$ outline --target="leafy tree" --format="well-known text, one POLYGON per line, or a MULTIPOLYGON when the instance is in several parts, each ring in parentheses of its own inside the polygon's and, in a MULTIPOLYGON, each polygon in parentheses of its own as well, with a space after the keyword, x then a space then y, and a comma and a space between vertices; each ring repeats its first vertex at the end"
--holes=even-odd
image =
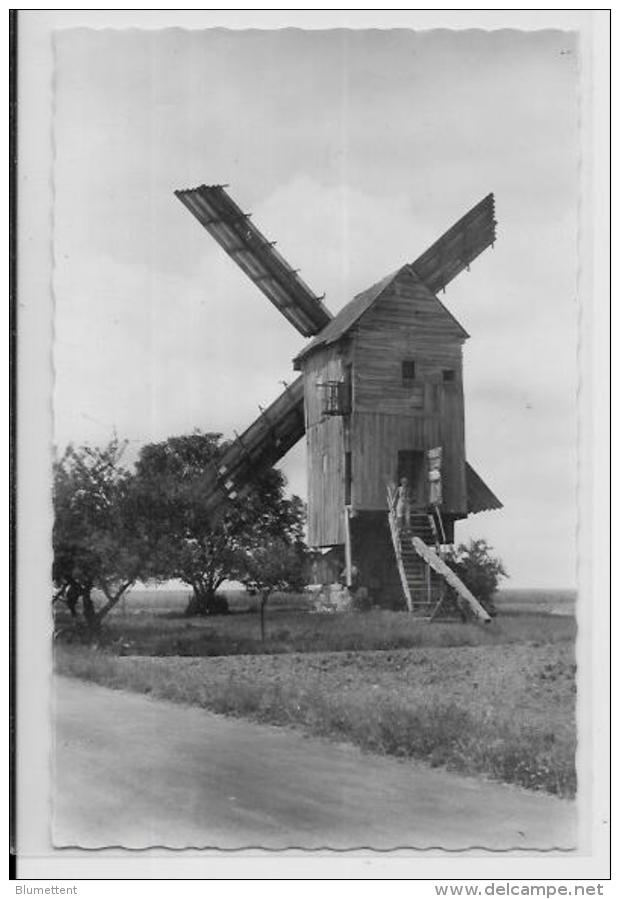
POLYGON ((508 576, 501 560, 493 554, 493 549, 484 539, 472 540, 467 544, 460 544, 445 556, 446 563, 450 566, 483 606, 490 616, 495 616, 497 612, 494 602, 494 596, 499 585, 500 579, 508 576))
POLYGON ((265 640, 265 612, 268 601, 274 590, 300 591, 304 585, 303 571, 305 555, 305 545, 298 539, 292 542, 280 537, 271 537, 267 535, 250 540, 238 553, 238 564, 237 577, 252 591, 258 593, 260 600, 260 616, 261 640, 265 640))
POLYGON ((274 469, 268 469, 256 477, 242 501, 232 504, 215 518, 205 502, 205 474, 215 470, 227 445, 219 434, 198 432, 143 447, 135 469, 143 518, 148 521, 153 550, 154 569, 158 577, 178 579, 192 587, 192 597, 185 613, 202 615, 227 612, 227 603, 216 592, 223 581, 235 577, 240 550, 259 534, 267 537, 291 540, 302 536, 304 508, 299 498, 285 499, 283 493, 285 482, 283 476, 274 469))
POLYGON ((54 466, 53 579, 58 591, 54 599, 65 598, 73 616, 77 616, 77 605, 81 599, 83 616, 91 632, 97 631, 102 621, 136 580, 147 573, 150 554, 148 539, 137 518, 132 474, 119 464, 125 445, 115 438, 102 448, 83 446, 77 449, 70 445, 54 466), (97 609, 91 595, 94 588, 100 590, 105 596, 105 603, 97 609))

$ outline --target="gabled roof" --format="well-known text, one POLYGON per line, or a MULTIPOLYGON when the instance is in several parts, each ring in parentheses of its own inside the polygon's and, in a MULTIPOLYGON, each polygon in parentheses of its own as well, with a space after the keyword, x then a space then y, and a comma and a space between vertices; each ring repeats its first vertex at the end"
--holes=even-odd
POLYGON ((294 368, 299 369, 301 361, 316 350, 334 343, 346 335, 348 331, 356 325, 364 314, 372 308, 395 281, 402 276, 408 277, 414 280, 423 292, 436 302, 457 327, 465 339, 469 336, 456 319, 434 294, 424 284, 409 265, 405 265, 354 297, 329 323, 294 359, 294 368))
MULTIPOLYGON (((490 193, 452 226, 427 250, 408 266, 404 266, 433 296, 437 290, 442 289, 490 245, 494 243, 496 236, 496 227, 494 195, 490 193)), ((396 276, 402 272, 402 268, 354 298, 298 355, 294 361, 296 369, 304 357, 317 348, 334 342, 345 334, 373 304, 396 276)), ((464 335, 468 336, 453 316, 451 316, 464 335)), ((446 313, 450 315, 449 311, 441 304, 446 313)))
POLYGON ((295 368, 298 368, 298 363, 311 352, 320 347, 334 343, 344 336, 349 329, 354 326, 359 319, 375 302, 395 279, 402 269, 390 274, 355 297, 341 309, 331 321, 294 359, 295 368))

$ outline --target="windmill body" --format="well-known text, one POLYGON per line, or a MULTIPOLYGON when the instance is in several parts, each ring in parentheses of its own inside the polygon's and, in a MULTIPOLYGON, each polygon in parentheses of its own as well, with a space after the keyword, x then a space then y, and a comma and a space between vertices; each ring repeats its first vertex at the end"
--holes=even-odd
POLYGON ((307 444, 308 494, 308 544, 315 548, 333 548, 338 565, 346 564, 349 581, 353 567, 363 574, 365 582, 390 600, 404 592, 409 609, 437 607, 444 590, 439 563, 422 556, 425 551, 413 538, 427 545, 453 543, 455 522, 473 512, 502 507, 498 500, 466 461, 464 417, 462 346, 468 334, 435 294, 495 240, 494 202, 490 194, 417 259, 355 297, 334 317, 229 196, 223 187, 202 186, 176 195, 298 331, 311 340, 294 359, 294 367, 302 374, 241 434, 226 453, 217 472, 207 473, 206 492, 214 513, 242 495, 256 469, 276 463, 305 433, 307 444), (407 534, 397 531, 388 487, 408 478, 412 516, 407 534), (433 476, 441 482, 439 501, 430 489, 433 476))

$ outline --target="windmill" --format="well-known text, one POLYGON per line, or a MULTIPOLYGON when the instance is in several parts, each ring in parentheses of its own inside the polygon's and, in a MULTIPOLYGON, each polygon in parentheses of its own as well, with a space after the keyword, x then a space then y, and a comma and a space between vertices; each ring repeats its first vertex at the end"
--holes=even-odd
POLYGON ((465 459, 462 345, 469 336, 436 295, 495 240, 494 196, 487 195, 420 256, 355 297, 334 317, 318 297, 227 193, 225 184, 174 191, 177 197, 297 331, 310 341, 294 359, 294 368, 301 372, 234 442, 223 455, 218 470, 206 474, 206 503, 214 515, 244 495, 256 470, 276 464, 305 434, 307 442, 308 493, 308 542, 311 547, 335 552, 350 585, 356 573, 385 596, 404 595, 409 610, 430 618, 438 613, 450 593, 485 620, 489 617, 441 559, 441 547, 454 541, 454 522, 480 511, 501 508, 501 503, 465 459), (395 484, 406 478, 410 514, 405 526, 397 520, 395 484))

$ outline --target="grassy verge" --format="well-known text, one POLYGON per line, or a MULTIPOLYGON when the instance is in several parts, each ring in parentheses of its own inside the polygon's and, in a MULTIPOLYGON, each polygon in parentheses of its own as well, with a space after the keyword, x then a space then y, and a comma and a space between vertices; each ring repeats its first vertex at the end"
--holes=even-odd
POLYGON ((361 614, 318 615, 286 610, 267 612, 267 639, 262 643, 258 615, 249 613, 189 620, 181 616, 143 611, 131 615, 113 614, 106 619, 101 641, 112 652, 122 655, 171 656, 212 656, 380 650, 393 650, 426 647, 490 646, 529 642, 544 644, 574 640, 576 626, 573 618, 541 614, 501 615, 488 625, 438 622, 431 625, 404 612, 377 611, 361 614))
POLYGON ((207 658, 120 658, 99 650, 59 646, 55 657, 58 672, 118 689, 127 689, 271 724, 300 726, 308 733, 348 740, 365 749, 397 756, 416 758, 468 774, 478 774, 566 797, 575 795, 574 663, 571 644, 521 645, 398 650, 387 652, 355 652, 207 658))

